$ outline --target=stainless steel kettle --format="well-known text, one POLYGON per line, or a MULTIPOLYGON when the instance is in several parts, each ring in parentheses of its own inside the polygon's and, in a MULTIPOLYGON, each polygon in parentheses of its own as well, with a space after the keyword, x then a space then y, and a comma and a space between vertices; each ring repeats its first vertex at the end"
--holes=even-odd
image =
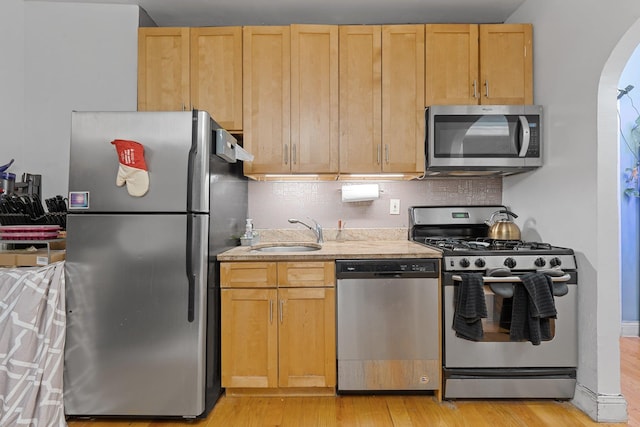
POLYGON ((496 211, 492 214, 489 220, 484 222, 489 226, 488 234, 488 238, 496 240, 521 240, 521 232, 519 228, 509 217, 517 218, 518 216, 514 213, 505 209, 496 211), (497 220, 493 220, 496 215, 504 215, 505 218, 497 220))

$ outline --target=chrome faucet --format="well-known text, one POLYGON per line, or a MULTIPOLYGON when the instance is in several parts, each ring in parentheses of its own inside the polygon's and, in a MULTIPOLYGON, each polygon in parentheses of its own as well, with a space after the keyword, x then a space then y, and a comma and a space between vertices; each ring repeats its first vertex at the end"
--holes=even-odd
POLYGON ((324 243, 323 238, 323 231, 321 226, 318 222, 311 218, 308 219, 310 219, 314 222, 315 226, 313 227, 297 219, 288 219, 288 222, 293 224, 294 223, 298 223, 303 225, 312 231, 313 231, 318 243, 320 244, 324 243))

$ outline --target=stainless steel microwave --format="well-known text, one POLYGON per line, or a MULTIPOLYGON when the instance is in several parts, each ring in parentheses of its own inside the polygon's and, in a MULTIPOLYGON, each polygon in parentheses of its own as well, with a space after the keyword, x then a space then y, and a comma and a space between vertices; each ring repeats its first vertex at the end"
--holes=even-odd
POLYGON ((473 176, 509 175, 534 170, 542 165, 542 107, 535 105, 445 105, 426 107, 426 176, 448 175, 473 176))

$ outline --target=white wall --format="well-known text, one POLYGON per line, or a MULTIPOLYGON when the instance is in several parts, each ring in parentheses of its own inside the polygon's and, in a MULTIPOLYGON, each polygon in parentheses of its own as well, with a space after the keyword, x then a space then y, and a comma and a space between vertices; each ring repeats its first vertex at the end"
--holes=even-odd
MULTIPOLYGON (((22 0, 4 0, 0 6, 0 51, 2 62, 0 69, 0 116, 0 165, 4 165, 12 158, 18 159, 23 157, 24 148, 22 144, 24 138, 23 117, 25 109, 24 96, 24 17, 22 0)), ((10 172, 16 169, 11 167, 10 172)))
MULTIPOLYGON (((632 50, 626 51, 626 58, 607 75, 603 69, 621 38, 640 16, 640 2, 633 0, 606 2, 594 0, 527 0, 519 10, 509 18, 509 22, 532 22, 534 27, 534 100, 545 108, 545 166, 531 175, 504 179, 503 201, 517 211, 528 214, 519 220, 533 226, 544 240, 574 248, 577 253, 579 268, 579 384, 574 402, 592 417, 600 421, 625 419, 626 405, 620 393, 619 349, 620 321, 618 255, 618 154, 615 110, 618 78, 632 50), (607 92, 598 92, 605 86, 607 92)), ((640 35, 634 43, 640 43, 640 35)))
POLYGON ((11 97, 2 96, 0 100, 0 115, 3 132, 0 163, 5 157, 17 159, 10 169, 19 179, 23 172, 43 174, 43 197, 67 194, 70 126, 70 114, 72 110, 135 110, 137 106, 137 34, 138 6, 9 1, 0 4, 0 25, 3 35, 0 47, 9 54, 9 61, 3 61, 1 69, 3 85, 7 84, 11 97), (5 138, 5 121, 10 137, 5 138))

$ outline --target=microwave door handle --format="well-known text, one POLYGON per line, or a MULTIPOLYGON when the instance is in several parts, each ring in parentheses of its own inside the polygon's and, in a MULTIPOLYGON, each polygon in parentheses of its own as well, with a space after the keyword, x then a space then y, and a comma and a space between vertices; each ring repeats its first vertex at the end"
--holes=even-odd
POLYGON ((530 130, 528 121, 525 115, 520 115, 519 118, 520 125, 522 129, 522 134, 521 143, 522 141, 521 149, 519 153, 519 157, 525 157, 529 147, 530 141, 530 130))

